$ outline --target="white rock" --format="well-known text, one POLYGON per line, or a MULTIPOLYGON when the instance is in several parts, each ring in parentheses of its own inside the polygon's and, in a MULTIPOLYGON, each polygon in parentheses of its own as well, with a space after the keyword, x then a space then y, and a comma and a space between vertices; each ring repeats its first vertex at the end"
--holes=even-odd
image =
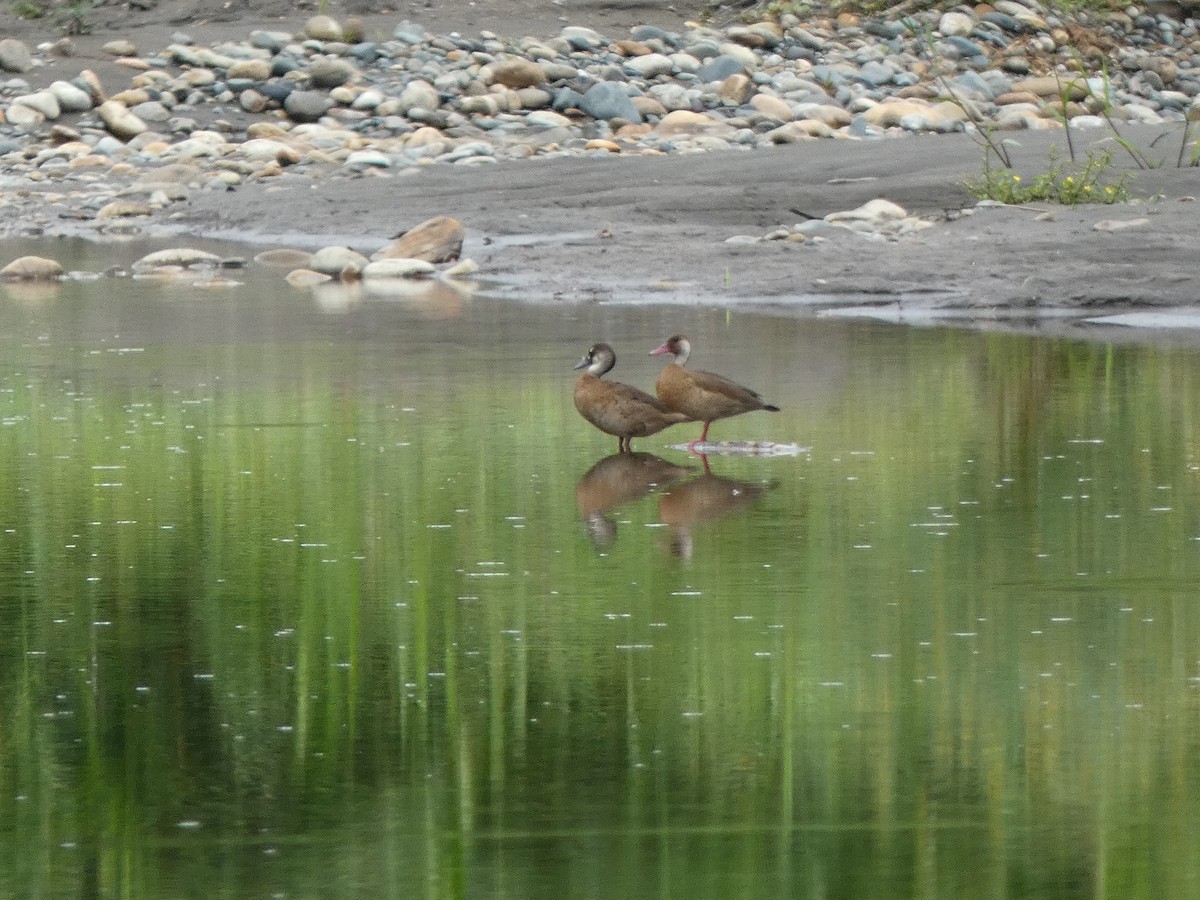
POLYGON ((361 270, 363 279, 380 278, 407 278, 420 277, 432 274, 435 270, 435 265, 423 260, 403 258, 388 258, 369 263, 361 270))
POLYGON ((220 257, 215 254, 191 248, 171 248, 150 253, 134 263, 132 267, 135 272, 152 270, 166 266, 175 266, 189 268, 216 267, 220 262, 220 257))
POLYGON ((975 25, 975 19, 966 13, 951 11, 943 14, 939 21, 938 30, 943 36, 969 36, 975 25))
POLYGON ((56 98, 60 107, 63 112, 83 112, 92 108, 92 99, 88 93, 75 85, 65 81, 58 80, 53 82, 48 89, 56 98))
POLYGON ((45 116, 33 108, 15 103, 5 111, 5 117, 8 123, 19 128, 35 128, 45 122, 45 116))
POLYGON ((674 62, 668 57, 657 52, 630 58, 625 61, 625 67, 632 70, 644 78, 653 78, 660 75, 670 74, 674 69, 674 62))
POLYGON ((466 277, 478 273, 480 269, 479 265, 470 259, 464 259, 444 270, 443 275, 450 278, 457 278, 466 277))
POLYGON ((831 223, 860 221, 872 224, 878 224, 889 221, 902 219, 907 216, 907 211, 897 204, 881 198, 876 198, 855 209, 831 213, 824 217, 826 221, 831 223))
POLYGON ((34 256, 23 256, 12 261, 0 269, 0 278, 19 280, 43 280, 60 278, 64 273, 62 266, 55 260, 34 256))
POLYGON ((49 121, 58 118, 61 113, 60 105, 54 93, 48 90, 44 90, 29 94, 14 97, 13 103, 23 105, 39 112, 49 121))
POLYGON ((356 168, 390 168, 392 164, 391 159, 384 153, 377 150, 365 149, 352 152, 346 157, 345 166, 356 168))
POLYGON ((339 277, 345 273, 360 273, 368 263, 367 258, 361 254, 346 247, 331 246, 322 248, 311 256, 308 267, 315 271, 339 277))

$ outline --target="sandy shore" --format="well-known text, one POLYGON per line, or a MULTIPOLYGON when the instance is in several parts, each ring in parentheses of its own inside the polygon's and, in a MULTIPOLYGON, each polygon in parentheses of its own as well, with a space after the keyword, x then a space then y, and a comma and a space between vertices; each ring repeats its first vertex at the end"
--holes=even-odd
MULTIPOLYGON (((246 183, 229 192, 200 192, 172 210, 168 227, 177 234, 250 240, 261 245, 314 247, 337 242, 368 251, 432 215, 450 215, 463 222, 468 236, 464 249, 496 291, 552 301, 756 303, 807 313, 837 309, 912 322, 949 319, 993 326, 1061 331, 1081 328, 1090 317, 1149 310, 1193 316, 1200 307, 1194 276, 1200 249, 1200 169, 1173 167, 1180 135, 1165 127, 1126 128, 1123 132, 1165 165, 1135 174, 1130 193, 1147 200, 1131 204, 977 209, 962 183, 982 170, 983 149, 971 135, 907 136, 878 140, 816 140, 764 150, 630 158, 530 159, 475 167, 427 166, 412 174, 320 179, 297 175, 246 183), (775 228, 857 206, 884 197, 933 222, 933 227, 895 240, 877 240, 846 231, 804 244, 728 242, 732 236, 762 236, 775 228)), ((567 24, 589 24, 615 35, 638 23, 679 24, 686 15, 669 7, 553 6, 556 16, 538 19, 545 3, 481 4, 473 27, 544 33, 567 24)), ((143 21, 131 16, 81 40, 83 54, 115 34, 152 46, 180 27, 206 40, 221 34, 244 36, 254 27, 298 27, 304 17, 257 19, 252 9, 222 22, 173 23, 160 5, 158 21, 143 21)), ((1065 155, 1063 132, 1012 132, 1016 167, 1031 174, 1044 170, 1052 145, 1065 155)), ((402 10, 381 15, 381 23, 413 18, 438 31, 472 27, 463 10, 402 10)), ((1118 166, 1125 167, 1122 151, 1101 130, 1080 131, 1077 143, 1108 140, 1118 166)), ((77 72, 80 58, 65 63, 77 72)), ((78 227, 64 221, 62 234, 78 227)))
MULTIPOLYGON (((450 215, 462 220, 469 234, 464 250, 500 288, 536 299, 770 304, 802 312, 863 307, 872 315, 921 323, 932 317, 1061 330, 1089 317, 1137 310, 1186 308, 1200 303, 1194 275, 1199 251, 1200 169, 1161 168, 1136 173, 1132 193, 1159 199, 1131 204, 977 209, 972 216, 953 216, 954 211, 975 207, 962 182, 979 173, 983 151, 969 135, 947 135, 865 142, 817 141, 760 151, 657 158, 532 160, 473 168, 429 167, 414 176, 312 182, 304 177, 248 184, 226 194, 199 195, 176 217, 176 225, 189 233, 307 246, 335 242, 370 250, 431 215, 450 215), (932 228, 895 240, 877 240, 846 231, 815 244, 727 243, 735 235, 763 235, 776 226, 852 208, 881 196, 935 222, 932 228)), ((1061 133, 1022 133, 1016 158, 1038 172, 1061 133)), ((1163 128, 1129 133, 1147 145, 1163 128)))

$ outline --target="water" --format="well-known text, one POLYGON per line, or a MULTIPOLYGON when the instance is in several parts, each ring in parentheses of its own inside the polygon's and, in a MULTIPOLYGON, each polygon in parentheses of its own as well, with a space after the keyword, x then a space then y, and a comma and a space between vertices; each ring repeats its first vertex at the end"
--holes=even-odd
MULTIPOLYGON (((0 896, 266 897, 1180 897, 1200 894, 1197 745, 1200 698, 1200 357, 1189 351, 656 307, 525 305, 464 297, 318 298, 285 285, 280 272, 245 272, 246 287, 212 290, 108 279, 41 294, 5 293, 0 316, 0 896), (784 409, 715 423, 711 438, 796 442, 810 450, 787 458, 695 457, 667 448, 699 435, 692 425, 636 441, 633 460, 611 459, 617 440, 594 431, 571 407, 572 363, 597 339, 618 350, 617 378, 649 388, 662 362, 646 353, 676 330, 692 337, 694 365, 735 375, 784 409)), ((136 258, 145 248, 84 248, 77 269, 136 258)))

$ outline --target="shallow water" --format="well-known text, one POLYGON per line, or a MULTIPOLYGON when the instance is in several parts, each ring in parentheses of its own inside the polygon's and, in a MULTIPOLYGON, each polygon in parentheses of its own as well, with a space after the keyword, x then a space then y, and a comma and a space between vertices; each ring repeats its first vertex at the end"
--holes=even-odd
MULTIPOLYGON (((1183 897, 1198 893, 1200 644, 1200 356, 1190 351, 657 307, 527 305, 454 295, 375 297, 293 290, 278 271, 249 270, 229 289, 110 279, 0 297, 0 896, 275 897, 1183 897), (714 424, 712 439, 798 442, 800 456, 697 458, 670 448, 700 431, 685 425, 640 441, 626 460, 571 407, 572 364, 595 339, 616 347, 618 378, 649 389, 661 363, 645 354, 675 330, 691 335, 695 365, 735 375, 784 409, 714 424)), ((131 261, 147 248, 70 246, 80 269, 131 261)))

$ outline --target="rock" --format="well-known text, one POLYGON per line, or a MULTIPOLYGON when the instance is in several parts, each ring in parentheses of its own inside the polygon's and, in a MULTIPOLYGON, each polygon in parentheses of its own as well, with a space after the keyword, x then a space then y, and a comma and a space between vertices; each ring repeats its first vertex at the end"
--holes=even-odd
POLYGON ((360 169, 376 168, 383 169, 389 168, 393 165, 390 157, 381 151, 370 149, 352 151, 347 157, 344 164, 347 168, 360 169))
POLYGON ((48 280, 60 278, 64 275, 64 269, 57 261, 35 256, 22 256, 9 263, 0 270, 0 278, 16 280, 48 280))
POLYGON ((960 36, 965 37, 971 33, 975 26, 975 19, 966 13, 951 11, 943 14, 939 20, 938 31, 945 36, 960 36))
POLYGON ((96 214, 97 219, 123 218, 130 217, 147 216, 151 215, 152 211, 149 205, 132 201, 115 200, 103 206, 96 214))
POLYGON ((343 30, 339 23, 331 17, 326 15, 316 15, 307 20, 304 27, 304 34, 310 38, 323 41, 341 41, 343 37, 343 30))
POLYGON ((460 257, 464 235, 463 225, 452 217, 440 216, 425 221, 409 230, 391 244, 372 255, 373 260, 400 258, 422 260, 432 263, 452 262, 460 257))
POLYGON ((526 125, 530 127, 547 128, 568 128, 573 122, 567 117, 549 110, 539 110, 530 113, 525 118, 526 125))
POLYGON ((219 266, 221 259, 218 255, 192 248, 171 248, 150 253, 136 261, 132 266, 134 272, 143 272, 167 266, 175 266, 183 268, 214 268, 219 266))
POLYGON ((271 65, 269 61, 258 59, 243 59, 235 62, 227 71, 227 79, 248 79, 252 81, 265 81, 271 77, 271 65))
POLYGON ((24 129, 33 129, 45 123, 45 116, 33 108, 19 104, 14 104, 5 111, 0 111, 0 122, 6 121, 13 126, 24 129))
POLYGON ((309 64, 307 69, 311 83, 314 87, 327 89, 346 84, 356 79, 358 75, 357 69, 350 63, 340 59, 324 57, 313 59, 309 64))
POLYGON ((657 53, 650 53, 625 60, 625 66, 636 73, 640 78, 651 79, 661 75, 670 75, 674 70, 675 64, 668 56, 657 53))
POLYGON ((510 59, 503 60, 491 66, 491 75, 493 82, 514 89, 532 87, 547 83, 546 73, 538 62, 520 57, 515 57, 510 59))
POLYGON ((769 141, 776 144, 793 143, 818 137, 827 138, 834 136, 834 130, 824 123, 813 119, 804 119, 790 122, 768 132, 764 137, 769 141))
POLYGON ((598 32, 590 28, 579 26, 565 26, 560 33, 560 37, 568 43, 574 50, 595 50, 607 43, 598 32))
POLYGON ((140 103, 130 109, 130 112, 139 119, 145 122, 164 122, 171 118, 171 111, 165 108, 161 102, 151 100, 146 102, 140 103))
POLYGON ((405 21, 397 25, 392 34, 393 38, 404 43, 412 45, 420 44, 429 38, 429 34, 425 27, 415 23, 405 21))
POLYGON ((716 57, 703 65, 697 73, 697 77, 702 83, 720 82, 733 75, 745 72, 746 67, 742 61, 730 55, 722 55, 716 57))
POLYGON ((61 112, 59 104, 54 94, 49 89, 31 94, 22 95, 13 98, 12 103, 21 105, 36 110, 46 119, 51 120, 58 118, 61 112))
POLYGON ((334 104, 326 93, 318 91, 304 90, 296 90, 289 93, 284 101, 284 110, 293 121, 304 123, 315 122, 321 118, 334 104))
POLYGON ((701 133, 710 126, 716 124, 714 119, 703 113, 696 113, 684 110, 678 110, 669 113, 660 120, 655 129, 659 133, 665 136, 675 136, 701 133))
POLYGON ((1075 100, 1082 99, 1088 95, 1089 91, 1085 80, 1078 77, 1067 77, 1044 76, 1015 82, 1011 87, 1012 92, 1029 92, 1039 97, 1046 98, 1060 99, 1065 92, 1068 99, 1075 100))
POLYGON ((904 126, 910 130, 918 130, 912 126, 917 122, 923 122, 931 129, 950 123, 965 121, 968 117, 966 112, 958 105, 948 101, 936 105, 916 100, 901 100, 893 102, 882 103, 864 112, 864 119, 871 125, 878 127, 899 126, 908 118, 908 123, 904 126))
POLYGON ((356 275, 361 272, 368 262, 366 257, 346 247, 332 246, 322 248, 311 256, 308 267, 314 271, 333 276, 345 278, 349 275, 356 275))
POLYGON ((59 80, 52 83, 48 89, 55 97, 63 113, 73 113, 86 111, 92 108, 93 102, 91 95, 86 91, 72 83, 59 80))
POLYGON ((754 95, 750 100, 750 106, 766 117, 779 122, 790 122, 794 117, 791 107, 785 100, 771 95, 759 93, 754 95))
POLYGON ((250 160, 257 162, 277 162, 282 165, 293 165, 299 163, 302 159, 301 154, 293 147, 280 141, 263 138, 255 138, 243 142, 237 149, 239 154, 250 160))
POLYGON ((716 92, 718 97, 727 104, 734 106, 739 106, 745 103, 753 90, 753 86, 749 76, 743 73, 736 73, 723 80, 719 85, 716 92))
POLYGON ((579 108, 594 119, 605 120, 622 119, 629 122, 641 122, 641 116, 620 84, 612 82, 598 82, 590 87, 579 101, 579 108))
POLYGON ((30 50, 22 41, 12 38, 0 39, 0 70, 11 72, 22 73, 29 71, 33 66, 33 60, 30 50))
POLYGON ((269 102, 267 97, 255 90, 247 88, 238 95, 238 105, 247 112, 255 114, 262 113, 266 108, 269 102))
POLYGON ((132 41, 125 39, 117 39, 109 41, 102 45, 101 49, 103 52, 116 57, 132 57, 137 55, 137 49, 135 45, 132 41))
POLYGON ((97 113, 108 129, 114 136, 124 141, 128 141, 148 130, 147 125, 120 102, 113 100, 107 100, 97 108, 97 113))
POLYGON ((460 278, 469 276, 478 273, 480 269, 479 265, 472 260, 468 259, 463 259, 454 265, 447 268, 443 273, 447 278, 460 278))
POLYGON ((874 199, 853 210, 830 213, 824 217, 825 221, 833 223, 842 222, 864 221, 873 224, 879 224, 887 221, 902 219, 908 215, 907 211, 893 202, 883 199, 874 199))
POLYGON ((432 85, 422 80, 415 80, 408 83, 402 90, 397 98, 400 112, 406 114, 411 110, 417 108, 428 110, 436 110, 441 104, 440 92, 432 85))
POLYGON ((368 263, 362 270, 363 279, 384 278, 411 278, 427 276, 435 271, 435 266, 430 262, 418 259, 398 257, 389 257, 368 263))

